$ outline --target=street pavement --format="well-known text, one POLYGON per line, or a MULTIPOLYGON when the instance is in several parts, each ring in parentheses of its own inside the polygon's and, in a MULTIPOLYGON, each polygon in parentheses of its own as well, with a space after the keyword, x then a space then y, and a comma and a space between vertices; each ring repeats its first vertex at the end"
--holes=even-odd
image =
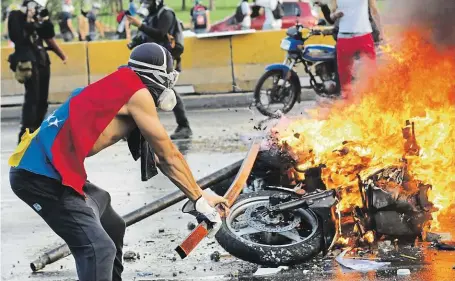
MULTIPOLYGON (((257 270, 257 266, 231 257, 224 257, 218 262, 211 261, 210 256, 213 251, 226 252, 213 240, 205 239, 190 256, 182 261, 173 250, 189 233, 187 226, 188 222, 195 222, 191 216, 181 213, 183 201, 127 228, 124 251, 133 251, 140 254, 140 260, 125 262, 124 280, 313 280, 430 280, 441 281, 455 280, 455 255, 451 252, 438 252, 423 246, 421 251, 416 248, 411 250, 410 255, 420 256, 424 259, 411 263, 405 261, 383 271, 366 273, 348 272, 344 270, 334 261, 333 257, 319 258, 312 262, 288 269, 269 277, 257 277, 252 274, 257 270), (410 268, 412 273, 404 279, 396 276, 396 267, 410 268)), ((62 240, 56 236, 35 212, 13 194, 9 185, 7 159, 15 148, 19 124, 15 120, 1 122, 1 272, 2 280, 15 281, 33 280, 38 281, 61 281, 78 280, 72 255, 46 267, 38 273, 32 273, 28 264, 42 253, 62 244, 62 240)), ((246 154, 251 136, 257 133, 253 127, 267 119, 256 111, 243 108, 228 108, 224 109, 192 110, 188 113, 194 135, 191 141, 176 141, 197 179, 201 178, 242 158, 246 154)), ((140 181, 140 163, 133 161, 125 142, 121 142, 95 156, 86 160, 86 167, 89 180, 110 192, 114 208, 121 216, 178 189, 170 181, 161 174, 146 182, 140 181)), ((160 113, 160 119, 170 134, 176 126, 173 113, 160 113)), ((315 102, 305 102, 297 105, 290 115, 299 116, 303 109, 315 106, 315 102)))

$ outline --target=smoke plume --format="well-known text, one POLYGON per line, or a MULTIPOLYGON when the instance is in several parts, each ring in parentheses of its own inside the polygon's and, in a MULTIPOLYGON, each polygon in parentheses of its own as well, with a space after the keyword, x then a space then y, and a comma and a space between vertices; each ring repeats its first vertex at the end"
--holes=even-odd
POLYGON ((444 46, 455 47, 455 0, 380 0, 377 2, 384 2, 386 8, 382 14, 384 23, 398 24, 403 27, 415 26, 421 28, 425 32, 429 31, 436 44, 444 46))

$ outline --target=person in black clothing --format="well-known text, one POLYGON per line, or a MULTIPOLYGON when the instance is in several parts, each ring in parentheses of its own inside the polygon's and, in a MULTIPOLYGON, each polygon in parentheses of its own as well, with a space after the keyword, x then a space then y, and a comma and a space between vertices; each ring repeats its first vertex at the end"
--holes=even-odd
POLYGON ((22 113, 21 127, 19 135, 19 142, 27 128, 32 132, 38 128, 42 122, 46 114, 48 107, 48 97, 50 77, 50 60, 46 50, 52 50, 66 63, 66 57, 54 40, 55 34, 53 25, 49 18, 48 12, 45 8, 45 0, 25 0, 19 10, 13 11, 9 14, 8 21, 8 36, 15 45, 15 52, 9 57, 10 67, 12 71, 16 72, 16 79, 25 85, 25 92, 22 113), (44 41, 47 45, 47 48, 44 47, 44 41))
MULTIPOLYGON (((139 32, 132 42, 133 45, 129 45, 130 48, 148 42, 154 42, 167 48, 170 43, 168 35, 170 34, 171 29, 175 26, 177 19, 173 10, 166 6, 164 4, 162 0, 143 0, 141 6, 136 13, 144 17, 143 21, 129 15, 127 15, 129 22, 138 28, 139 32)), ((171 139, 189 139, 192 135, 192 131, 190 127, 189 122, 186 116, 184 104, 180 96, 176 92, 177 103, 173 110, 178 125, 175 131, 171 136, 171 139)), ((173 57, 177 64, 175 68, 179 73, 181 71, 180 62, 180 57, 173 57)))

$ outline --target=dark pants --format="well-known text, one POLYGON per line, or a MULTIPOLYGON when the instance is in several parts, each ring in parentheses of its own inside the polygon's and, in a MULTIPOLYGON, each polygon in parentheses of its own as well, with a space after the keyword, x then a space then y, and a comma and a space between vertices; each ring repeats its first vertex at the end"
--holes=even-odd
POLYGON ((61 237, 68 245, 75 259, 78 276, 80 281, 120 281, 123 270, 122 259, 123 238, 125 233, 125 222, 112 208, 110 204, 111 199, 109 193, 88 182, 84 185, 85 198, 70 188, 62 185, 59 181, 20 169, 12 168, 10 172, 10 182, 13 192, 39 214, 55 233, 61 237))
POLYGON ((186 116, 185 109, 182 99, 179 94, 176 93, 176 97, 177 101, 176 105, 173 110, 178 126, 183 127, 189 127, 189 122, 186 116))
POLYGON ((62 37, 65 43, 66 42, 70 42, 74 39, 74 35, 69 31, 62 33, 62 37))
POLYGON ((50 66, 39 66, 33 63, 31 78, 25 81, 25 95, 22 109, 21 132, 20 130, 19 140, 27 127, 32 131, 36 130, 40 125, 44 119, 48 108, 48 100, 50 76, 50 66))

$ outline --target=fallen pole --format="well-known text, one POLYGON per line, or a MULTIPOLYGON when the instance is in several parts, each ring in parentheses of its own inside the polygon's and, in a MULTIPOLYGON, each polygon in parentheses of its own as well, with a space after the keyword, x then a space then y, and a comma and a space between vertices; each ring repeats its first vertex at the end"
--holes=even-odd
MULTIPOLYGON (((127 227, 136 223, 177 203, 186 198, 185 194, 179 190, 167 195, 123 216, 127 227)), ((243 161, 242 159, 203 178, 196 183, 203 189, 207 189, 227 179, 236 175, 243 161)), ((44 268, 47 265, 55 262, 71 254, 69 247, 65 244, 43 254, 38 258, 30 263, 30 267, 34 272, 44 268)))

